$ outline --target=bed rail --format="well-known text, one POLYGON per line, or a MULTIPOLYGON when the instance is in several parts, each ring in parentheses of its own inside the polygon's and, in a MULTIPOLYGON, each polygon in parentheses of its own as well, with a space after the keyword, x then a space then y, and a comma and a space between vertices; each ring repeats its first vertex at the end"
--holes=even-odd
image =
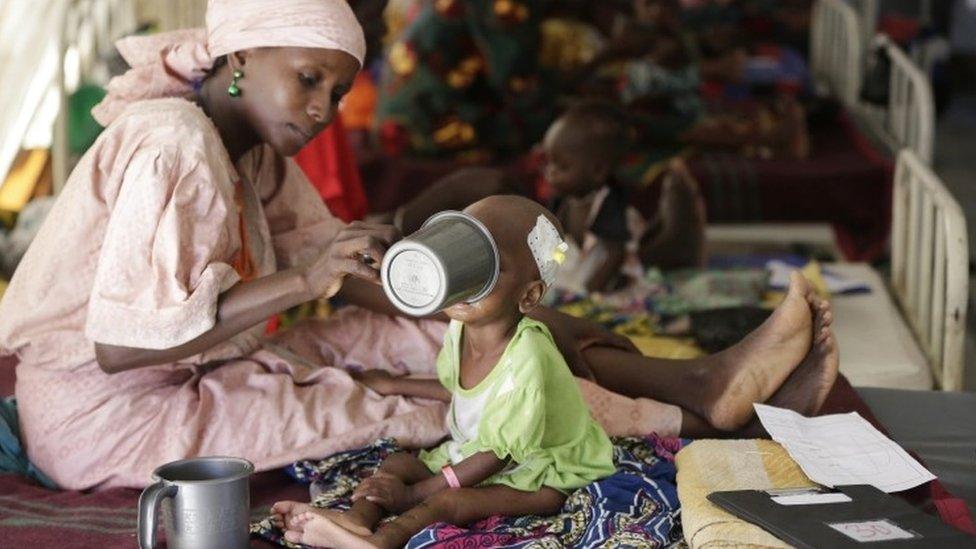
POLYGON ((885 128, 896 145, 896 150, 906 147, 916 152, 921 160, 931 165, 934 146, 935 109, 931 86, 927 77, 904 52, 900 47, 883 34, 878 34, 875 39, 876 46, 884 48, 891 62, 891 71, 889 93, 889 102, 885 116, 885 128))
POLYGON ((963 385, 964 343, 968 295, 968 250, 966 220, 959 205, 940 180, 915 152, 904 148, 898 157, 894 185, 892 241, 892 288, 932 368, 937 384, 944 390, 961 390, 963 385))
MULTIPOLYGON (((861 43, 866 46, 871 43, 873 38, 877 32, 878 23, 880 12, 879 0, 853 0, 853 4, 857 9, 860 28, 861 43)), ((865 51, 863 53, 865 60, 869 52, 865 51)), ((866 65, 866 61, 863 65, 862 66, 866 65)))
POLYGON ((814 78, 827 85, 830 90, 846 106, 850 108, 856 105, 861 86, 863 59, 860 20, 855 10, 842 0, 817 0, 813 9, 813 18, 811 28, 811 70, 814 78))

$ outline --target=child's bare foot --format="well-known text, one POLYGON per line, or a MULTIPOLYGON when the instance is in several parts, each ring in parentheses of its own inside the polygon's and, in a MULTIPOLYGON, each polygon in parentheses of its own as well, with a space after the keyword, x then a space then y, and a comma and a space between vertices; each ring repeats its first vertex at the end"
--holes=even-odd
POLYGON ((344 528, 335 522, 330 517, 317 513, 307 512, 296 516, 293 522, 294 526, 285 532, 285 539, 292 543, 300 543, 306 545, 325 547, 331 547, 339 549, 363 549, 379 547, 366 537, 358 535, 344 528))
POLYGON ((730 431, 742 428, 753 416, 752 403, 767 401, 781 386, 807 355, 812 346, 814 318, 820 313, 820 302, 809 283, 798 273, 792 273, 787 297, 763 324, 736 345, 713 356, 717 366, 707 369, 704 415, 711 425, 720 430, 730 431))
POLYGON ((289 529, 295 517, 310 510, 315 509, 310 504, 306 503, 285 500, 274 503, 271 508, 272 522, 277 528, 284 530, 289 529))

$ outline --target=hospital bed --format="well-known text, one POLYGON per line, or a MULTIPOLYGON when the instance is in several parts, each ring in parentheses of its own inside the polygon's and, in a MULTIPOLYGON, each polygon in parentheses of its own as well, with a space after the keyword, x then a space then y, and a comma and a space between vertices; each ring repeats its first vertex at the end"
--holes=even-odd
POLYGON ((884 255, 890 220, 887 216, 894 156, 902 147, 910 147, 926 159, 931 157, 934 107, 930 88, 922 75, 896 45, 886 42, 888 53, 895 58, 892 74, 892 100, 886 108, 870 108, 859 100, 868 46, 860 13, 844 0, 816 0, 812 14, 809 67, 816 91, 836 99, 844 111, 833 122, 810 128, 811 157, 804 160, 758 160, 729 155, 708 154, 689 164, 701 185, 709 215, 708 241, 725 248, 742 242, 771 244, 802 243, 850 260, 874 260, 884 255))
POLYGON ((964 375, 964 343, 968 296, 968 254, 966 222, 960 207, 937 177, 914 152, 904 149, 898 157, 894 186, 891 267, 891 278, 887 283, 876 270, 863 263, 842 263, 827 265, 829 269, 847 278, 863 282, 872 289, 868 294, 834 296, 832 302, 835 312, 834 328, 842 354, 841 370, 855 385, 907 389, 928 389, 934 387, 949 391, 962 390, 964 375))
MULTIPOLYGON (((815 79, 839 99, 871 139, 897 156, 892 183, 886 183, 866 205, 887 216, 890 211, 892 274, 889 284, 866 263, 844 263, 828 266, 841 275, 864 282, 873 290, 868 294, 836 297, 833 302, 836 311, 835 329, 843 355, 841 369, 855 385, 916 389, 962 389, 964 329, 968 291, 968 254, 965 219, 957 203, 929 167, 934 149, 934 104, 928 79, 896 44, 882 34, 874 36, 874 45, 881 48, 891 61, 889 103, 882 107, 870 106, 859 99, 862 69, 868 65, 861 40, 874 33, 875 20, 862 21, 857 10, 841 0, 819 0, 815 3, 811 41, 811 70, 815 79)), ((754 242, 769 238, 823 245, 830 237, 824 225, 748 225, 732 238, 754 242)), ((866 14, 876 13, 876 5, 867 0, 858 6, 866 14)), ((840 192, 843 199, 850 200, 850 189, 820 189, 825 194, 840 192)), ((722 244, 727 231, 709 242, 722 244)))

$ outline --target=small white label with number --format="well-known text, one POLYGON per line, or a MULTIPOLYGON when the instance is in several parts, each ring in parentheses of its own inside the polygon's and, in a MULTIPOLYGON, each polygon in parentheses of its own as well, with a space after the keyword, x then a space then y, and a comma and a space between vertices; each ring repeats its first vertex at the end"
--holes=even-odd
POLYGON ((889 520, 882 519, 878 520, 837 523, 829 523, 828 526, 859 542, 872 542, 903 539, 911 539, 918 536, 901 528, 889 520))

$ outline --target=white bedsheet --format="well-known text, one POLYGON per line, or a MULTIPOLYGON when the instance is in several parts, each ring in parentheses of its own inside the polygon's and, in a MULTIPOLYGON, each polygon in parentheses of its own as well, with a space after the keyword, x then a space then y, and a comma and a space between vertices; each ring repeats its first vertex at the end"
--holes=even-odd
POLYGON ((867 264, 859 263, 837 263, 827 266, 833 271, 845 277, 866 282, 872 289, 871 294, 849 295, 837 295, 832 300, 834 319, 833 325, 840 351, 840 371, 856 386, 880 387, 904 389, 932 389, 933 377, 928 364, 906 322, 897 308, 880 274, 867 264))

